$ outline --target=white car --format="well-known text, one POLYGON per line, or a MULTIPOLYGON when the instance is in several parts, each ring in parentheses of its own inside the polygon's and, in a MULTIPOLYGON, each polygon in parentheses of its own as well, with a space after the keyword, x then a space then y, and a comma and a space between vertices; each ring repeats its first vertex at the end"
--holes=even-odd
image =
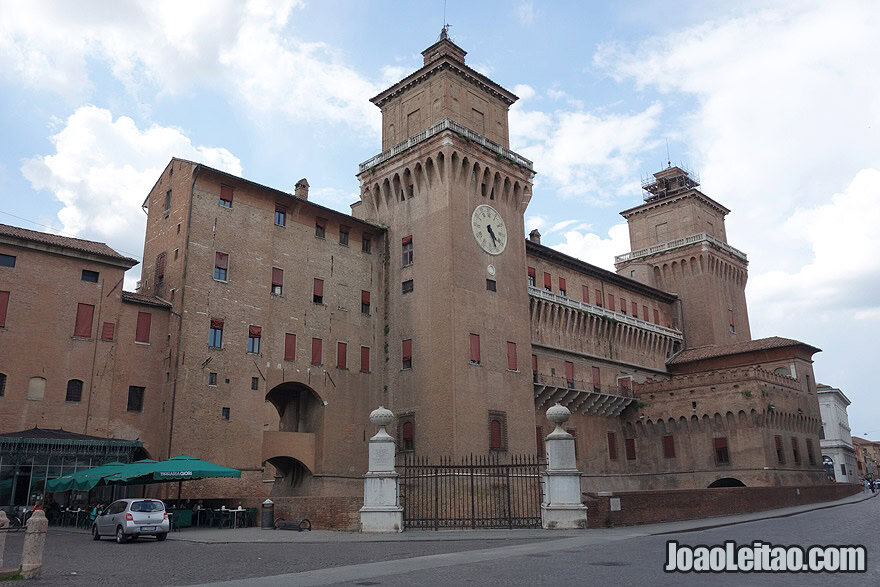
POLYGON ((115 536, 116 540, 120 544, 144 535, 155 536, 158 541, 165 540, 170 528, 170 524, 164 503, 159 499, 136 498, 129 498, 116 501, 112 503, 97 516, 92 527, 92 535, 94 540, 100 540, 102 536, 115 536))

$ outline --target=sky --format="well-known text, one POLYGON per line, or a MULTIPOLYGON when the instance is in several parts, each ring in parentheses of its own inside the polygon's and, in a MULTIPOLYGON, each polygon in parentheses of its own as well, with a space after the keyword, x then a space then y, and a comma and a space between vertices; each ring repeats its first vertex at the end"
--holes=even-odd
MULTIPOLYGON (((880 409, 872 370, 880 358, 880 40, 880 12, 874 2, 602 2, 446 0, 446 17, 452 39, 469 52, 466 63, 520 96, 510 113, 511 148, 534 161, 537 174, 525 228, 541 230, 544 244, 611 270, 614 255, 629 251, 626 227, 618 212, 642 202, 640 181, 673 161, 699 173, 702 191, 733 210, 727 218, 728 241, 749 255, 748 305, 753 338, 786 335, 824 349, 814 357, 817 381, 841 388, 853 403, 848 410, 853 434, 880 440, 880 409)), ((351 0, 58 2, 4 1, 0 22, 0 222, 100 241, 140 259, 145 225, 141 203, 171 156, 195 160, 291 193, 298 178, 309 178, 311 199, 344 212, 358 198, 357 164, 380 152, 379 111, 367 99, 421 66, 421 51, 437 40, 444 18, 444 1, 351 0)), ((140 271, 135 266, 125 283, 133 289, 140 271)))

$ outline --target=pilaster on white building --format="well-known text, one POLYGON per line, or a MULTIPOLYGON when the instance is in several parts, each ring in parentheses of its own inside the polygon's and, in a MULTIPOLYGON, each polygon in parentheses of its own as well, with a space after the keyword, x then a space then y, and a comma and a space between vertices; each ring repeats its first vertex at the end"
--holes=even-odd
POLYGON ((822 424, 822 434, 820 438, 821 451, 826 471, 838 482, 849 482, 853 483, 859 481, 856 469, 856 457, 852 442, 852 438, 847 413, 847 407, 852 403, 841 390, 827 385, 819 384, 817 388, 822 424))

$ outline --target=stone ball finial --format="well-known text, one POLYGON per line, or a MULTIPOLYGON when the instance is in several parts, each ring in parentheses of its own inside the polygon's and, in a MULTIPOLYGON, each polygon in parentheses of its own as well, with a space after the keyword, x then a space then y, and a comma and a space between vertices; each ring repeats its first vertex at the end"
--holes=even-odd
POLYGON ((382 427, 387 426, 392 423, 394 416, 392 412, 381 406, 370 413, 370 421, 373 425, 382 427))
POLYGON ((571 413, 569 409, 558 403, 548 409, 546 413, 547 419, 558 426, 560 426, 569 420, 571 413))

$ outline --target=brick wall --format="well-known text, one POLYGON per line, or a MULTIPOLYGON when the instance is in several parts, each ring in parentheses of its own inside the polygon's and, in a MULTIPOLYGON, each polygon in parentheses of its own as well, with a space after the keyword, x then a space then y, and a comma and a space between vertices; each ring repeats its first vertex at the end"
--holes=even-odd
POLYGON ((793 487, 744 487, 683 490, 629 492, 615 493, 611 496, 600 496, 594 493, 585 493, 585 503, 588 508, 588 526, 593 528, 684 520, 738 514, 840 499, 862 491, 861 485, 840 483, 815 486, 793 487), (621 511, 610 512, 610 497, 620 498, 621 511))
MULTIPOLYGON (((292 519, 310 519, 313 529, 318 530, 359 531, 360 522, 359 510, 363 503, 363 497, 337 497, 303 496, 301 497, 282 497, 272 498, 275 505, 275 518, 292 519)), ((254 507, 261 508, 262 499, 246 499, 241 501, 242 507, 254 507)))

